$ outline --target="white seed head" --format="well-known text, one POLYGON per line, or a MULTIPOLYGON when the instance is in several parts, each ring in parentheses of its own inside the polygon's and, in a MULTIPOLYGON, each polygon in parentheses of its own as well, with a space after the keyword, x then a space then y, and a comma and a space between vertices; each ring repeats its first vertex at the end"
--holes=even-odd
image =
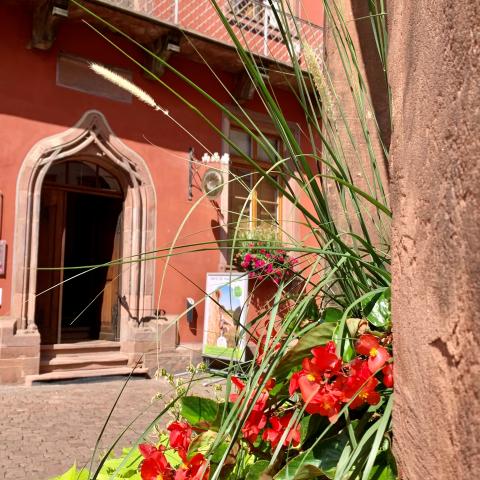
POLYGON ((325 66, 323 61, 321 58, 308 43, 303 43, 303 50, 307 68, 313 79, 313 81, 325 108, 329 114, 332 114, 334 109, 334 104, 328 80, 327 80, 325 72, 325 66))
POLYGON ((129 80, 105 67, 96 63, 90 63, 89 66, 93 71, 104 78, 108 81, 129 92, 139 100, 150 106, 156 110, 159 110, 168 116, 168 111, 158 106, 154 100, 153 97, 129 80))

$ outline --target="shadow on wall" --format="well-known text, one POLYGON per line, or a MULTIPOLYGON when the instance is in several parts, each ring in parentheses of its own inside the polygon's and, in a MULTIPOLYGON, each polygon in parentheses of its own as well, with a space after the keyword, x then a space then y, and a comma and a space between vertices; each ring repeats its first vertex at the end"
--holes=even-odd
MULTIPOLYGON (((350 0, 353 16, 354 18, 358 19, 355 24, 358 35, 361 52, 364 63, 365 76, 371 97, 376 118, 378 122, 380 130, 380 135, 384 144, 388 149, 391 139, 391 130, 388 95, 388 88, 380 59, 378 53, 371 23, 368 2, 360 2, 357 0, 350 0)), ((384 157, 385 166, 385 170, 389 176, 388 161, 384 157)))

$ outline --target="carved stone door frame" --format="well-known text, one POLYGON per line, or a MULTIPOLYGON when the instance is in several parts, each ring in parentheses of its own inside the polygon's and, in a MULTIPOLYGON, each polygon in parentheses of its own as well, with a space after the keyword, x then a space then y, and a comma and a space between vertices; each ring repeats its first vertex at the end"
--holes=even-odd
MULTIPOLYGON (((125 192, 122 232, 122 254, 126 262, 122 266, 121 295, 126 297, 132 313, 136 313, 139 317, 151 314, 154 308, 154 296, 155 262, 144 258, 155 249, 156 237, 156 194, 150 173, 144 160, 115 136, 103 114, 95 109, 85 113, 75 126, 65 131, 41 140, 29 151, 21 167, 17 183, 15 237, 13 253, 12 315, 16 320, 16 329, 24 332, 36 333, 35 314, 36 276, 38 257, 40 205, 43 180, 48 170, 53 163, 75 157, 94 158, 95 162, 114 172, 120 181, 125 192)), ((128 316, 122 309, 120 321, 120 341, 128 339, 128 316)))

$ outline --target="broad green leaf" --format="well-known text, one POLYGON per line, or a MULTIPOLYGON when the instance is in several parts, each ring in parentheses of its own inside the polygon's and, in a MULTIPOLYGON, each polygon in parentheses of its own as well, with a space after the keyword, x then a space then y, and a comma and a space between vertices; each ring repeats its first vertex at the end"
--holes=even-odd
MULTIPOLYGON (((192 457, 194 455, 199 452, 206 456, 209 452, 211 447, 214 443, 218 434, 215 431, 209 430, 202 433, 195 438, 191 443, 188 452, 188 457, 192 457)), ((211 462, 216 463, 220 462, 228 446, 227 442, 223 442, 219 445, 218 445, 212 453, 210 458, 211 462)))
POLYGON ((337 323, 342 318, 343 312, 340 310, 332 307, 328 307, 324 310, 323 314, 323 318, 324 322, 332 322, 337 323))
POLYGON ((265 476, 266 475, 262 475, 264 471, 268 468, 269 464, 269 461, 265 460, 259 460, 250 466, 246 477, 245 480, 264 480, 265 476))
POLYGON ((308 332, 301 338, 299 340, 297 344, 289 350, 281 360, 274 371, 272 376, 278 379, 285 377, 296 367, 300 365, 303 359, 311 355, 311 349, 317 346, 326 344, 332 337, 336 324, 332 323, 322 323, 308 332))
POLYGON ((61 475, 51 480, 88 480, 90 475, 88 470, 77 470, 76 463, 73 464, 73 465, 68 471, 61 475))
POLYGON ((337 464, 348 441, 348 435, 343 431, 333 437, 321 441, 314 449, 306 451, 288 462, 284 468, 274 476, 275 480, 307 480, 312 479, 316 476, 324 475, 330 479, 334 478, 337 464))
POLYGON ((372 306, 371 299, 366 308, 367 312, 369 310, 367 317, 368 321, 377 328, 386 329, 390 328, 391 322, 390 299, 391 294, 390 292, 390 288, 387 288, 379 297, 378 296, 372 306))
POLYGON ((328 422, 325 417, 321 417, 320 415, 305 415, 302 419, 300 423, 300 430, 301 442, 302 444, 313 434, 318 431, 319 427, 322 422, 328 422))
POLYGON ((397 473, 395 463, 393 456, 390 451, 386 451, 377 456, 375 464, 372 468, 369 476, 369 480, 397 480, 397 473))
POLYGON ((133 456, 129 461, 125 463, 124 460, 131 452, 132 448, 123 448, 121 456, 117 458, 113 457, 109 457, 104 463, 100 472, 97 477, 98 480, 107 480, 111 478, 111 475, 115 473, 115 478, 121 479, 140 480, 141 478, 139 471, 139 466, 143 459, 137 448, 133 456))
POLYGON ((215 424, 219 410, 219 404, 213 400, 196 396, 186 396, 181 398, 181 416, 186 419, 191 426, 207 428, 211 425, 215 424))

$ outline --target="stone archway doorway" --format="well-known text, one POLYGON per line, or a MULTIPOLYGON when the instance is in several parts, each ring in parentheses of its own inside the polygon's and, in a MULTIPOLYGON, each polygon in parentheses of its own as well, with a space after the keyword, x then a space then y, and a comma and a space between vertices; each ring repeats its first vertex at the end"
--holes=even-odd
POLYGON ((92 340, 119 340, 119 300, 121 273, 120 265, 113 262, 121 258, 122 236, 122 224, 124 193, 120 182, 113 173, 102 167, 92 159, 73 159, 54 163, 47 172, 42 187, 41 195, 38 264, 36 286, 37 295, 35 313, 35 322, 39 330, 42 344, 68 343, 92 340), (90 266, 105 265, 96 269, 90 266))
MULTIPOLYGON (((155 251, 156 207, 155 189, 147 165, 139 155, 114 135, 102 113, 92 110, 85 113, 74 127, 38 141, 27 154, 20 170, 17 183, 15 241, 13 245, 12 328, 11 343, 20 342, 38 350, 21 373, 31 379, 40 372, 48 376, 54 367, 70 369, 79 365, 83 368, 94 370, 98 367, 134 365, 141 354, 147 333, 140 329, 136 318, 152 315, 154 311, 154 264, 148 253, 155 251), (60 283, 58 278, 42 278, 44 265, 96 264, 116 258, 124 259, 117 267, 119 282, 115 283, 116 272, 103 269, 103 277, 99 273, 88 295, 80 294, 81 285, 68 291, 68 281, 59 289, 53 289, 63 300, 48 292, 42 301, 39 294, 52 284, 60 283), (76 360, 74 366, 55 356, 85 353, 82 339, 96 339, 96 355, 76 360), (84 317, 84 331, 67 331, 72 320, 101 291, 102 298, 84 317), (100 223, 110 238, 103 240, 103 254, 95 257, 91 248, 85 244, 100 240, 93 235, 100 223), (78 182, 75 176, 69 179, 70 166, 73 171, 83 168, 86 172, 78 182), (112 301, 120 299, 130 310, 118 308, 116 317, 112 301), (108 350, 108 354, 104 364, 99 360, 100 350, 108 350), (55 172, 62 177, 61 181, 54 178, 55 172), (77 334, 78 343, 70 343, 77 334)), ((62 270, 50 270, 52 276, 62 270)), ((116 374, 128 372, 125 368, 116 374)))

